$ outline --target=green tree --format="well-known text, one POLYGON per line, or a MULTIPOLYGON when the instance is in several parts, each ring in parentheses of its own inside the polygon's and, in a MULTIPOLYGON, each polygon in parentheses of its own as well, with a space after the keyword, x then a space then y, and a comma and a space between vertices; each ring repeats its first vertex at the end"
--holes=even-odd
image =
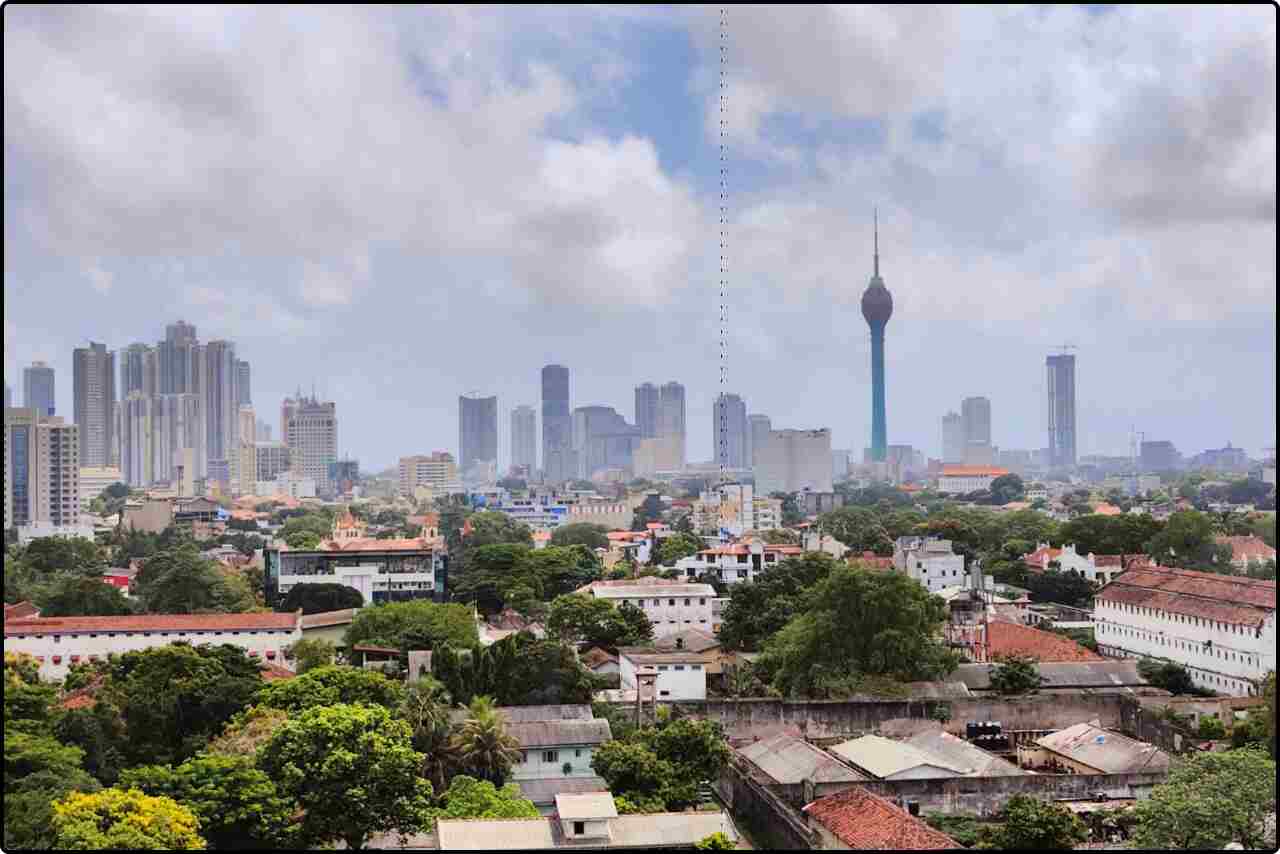
POLYGON ((642 803, 653 798, 661 799, 665 803, 664 793, 669 785, 676 780, 676 769, 671 763, 658 757, 656 753, 647 746, 634 740, 622 741, 615 739, 596 748, 593 753, 591 767, 608 785, 609 789, 615 796, 642 803))
POLYGON ((1135 843, 1142 848, 1220 849, 1232 841, 1248 849, 1264 848, 1266 816, 1274 813, 1276 794, 1276 763, 1262 750, 1245 748, 1221 753, 1197 753, 1175 763, 1165 783, 1155 787, 1148 799, 1139 801, 1135 808, 1138 820, 1135 843))
POLYGON ((1149 553, 1161 565, 1192 569, 1211 570, 1229 565, 1231 557, 1230 546, 1217 544, 1212 523, 1209 517, 1196 511, 1179 511, 1170 517, 1162 530, 1153 537, 1149 545, 1149 553))
POLYGON ((761 535, 764 542, 768 544, 799 545, 800 541, 799 535, 794 531, 782 528, 764 530, 761 535))
POLYGON ((641 740, 661 759, 671 763, 678 779, 699 782, 715 780, 728 762, 730 751, 718 722, 706 719, 680 718, 658 728, 640 731, 636 737, 641 740))
POLYGON ((1179 662, 1145 657, 1138 660, 1138 669, 1141 676, 1152 686, 1166 690, 1175 695, 1211 696, 1212 692, 1196 686, 1187 668, 1179 662))
POLYGON ((658 550, 658 561, 663 565, 671 565, 682 558, 692 555, 706 547, 703 541, 698 537, 688 534, 675 533, 660 540, 658 550))
POLYGON ((68 767, 55 770, 46 769, 32 773, 7 786, 4 797, 4 850, 35 849, 46 850, 54 848, 55 839, 52 830, 53 802, 74 791, 90 793, 98 791, 101 787, 98 781, 81 769, 68 767))
POLYGON ((537 575, 542 591, 542 597, 547 600, 570 593, 600 578, 601 574, 601 564, 595 553, 585 546, 578 544, 563 547, 550 546, 527 553, 524 560, 529 570, 537 575))
POLYGON ((994 828, 982 828, 978 847, 1008 850, 1070 850, 1087 839, 1087 829, 1081 820, 1063 806, 1027 795, 1015 795, 1007 801, 1001 813, 1002 822, 994 828))
POLYGON ((336 655, 336 647, 331 641, 317 638, 304 638, 287 647, 285 651, 286 656, 294 660, 296 674, 301 675, 313 669, 328 666, 334 663, 336 655))
POLYGON ((609 548, 608 529, 604 526, 588 523, 572 523, 557 527, 552 533, 550 545, 555 546, 567 546, 579 544, 583 545, 590 549, 603 548, 609 548))
POLYGON ((153 797, 136 790, 110 788, 93 793, 71 792, 53 804, 52 828, 54 837, 54 848, 64 850, 202 850, 206 847, 204 839, 198 833, 198 820, 191 810, 167 797, 153 797))
POLYGON ((878 573, 846 565, 837 567, 805 595, 802 607, 767 644, 757 666, 783 695, 819 697, 842 694, 864 677, 875 676, 904 681, 935 679, 953 670, 958 660, 936 637, 945 618, 945 605, 912 580, 898 573, 878 573))
POLYGON ((17 557, 36 571, 43 574, 65 573, 90 577, 101 577, 103 570, 107 569, 104 554, 94 541, 80 537, 43 537, 32 539, 17 557))
POLYGON ((150 613, 196 613, 241 612, 248 610, 256 605, 246 585, 235 583, 218 570, 214 562, 201 557, 194 544, 188 544, 175 549, 159 553, 148 559, 135 580, 136 590, 150 613))
POLYGON ((450 578, 454 600, 474 603, 477 609, 486 614, 499 613, 505 606, 509 591, 515 586, 528 586, 539 599, 542 593, 540 579, 529 570, 526 559, 532 547, 524 544, 493 543, 477 546, 468 546, 464 563, 450 578))
POLYGON ((403 651, 435 649, 437 645, 445 643, 455 646, 468 647, 478 642, 478 632, 471 609, 463 604, 441 604, 422 599, 382 604, 361 609, 355 616, 345 635, 345 645, 349 648, 358 644, 370 644, 397 648, 403 651))
POLYGON ((402 686, 378 671, 343 665, 330 665, 311 669, 292 679, 278 680, 264 684, 256 695, 256 702, 260 707, 281 709, 292 714, 314 707, 341 704, 364 704, 395 708, 399 706, 402 698, 402 686))
POLYGON ((823 532, 828 533, 856 553, 870 551, 882 555, 893 554, 893 542, 876 512, 865 507, 845 506, 821 515, 817 521, 817 525, 823 532))
POLYGON ((727 837, 723 832, 717 832, 707 836, 695 843, 695 849, 700 850, 735 850, 737 846, 734 842, 727 837))
POLYGON ((252 758, 244 756, 209 754, 190 759, 175 768, 165 765, 151 765, 125 770, 121 777, 120 788, 137 789, 148 795, 169 797, 189 808, 199 820, 201 833, 213 848, 220 850, 251 850, 290 846, 291 817, 297 807, 288 800, 280 796, 273 781, 254 765, 252 758))
POLYGON ((472 527, 472 532, 465 538, 467 550, 474 549, 485 545, 504 544, 512 544, 532 546, 532 531, 528 526, 501 512, 483 511, 472 514, 468 520, 472 527))
POLYGON ((617 608, 609 600, 598 599, 582 594, 572 594, 558 597, 551 604, 546 624, 547 631, 564 641, 575 643, 581 642, 610 649, 622 646, 643 644, 652 638, 652 625, 643 612, 628 602, 617 608))
POLYGON ((106 583, 100 578, 66 575, 59 578, 47 587, 37 599, 43 617, 100 616, 119 616, 134 613, 128 598, 116 587, 106 583))
POLYGON ((52 706, 57 694, 56 688, 40 679, 38 672, 39 664, 32 656, 22 653, 12 653, 6 652, 4 656, 4 726, 7 733, 11 728, 37 732, 44 731, 52 716, 52 706))
POLYGON ((356 589, 341 583, 301 583, 293 586, 275 610, 289 614, 301 609, 304 615, 345 609, 360 608, 365 604, 363 595, 356 589))
POLYGON ((289 517, 285 522, 279 536, 293 549, 309 550, 315 548, 320 541, 329 537, 333 529, 333 518, 327 513, 306 512, 302 514, 289 517))
POLYGON ((1028 693, 1039 687, 1042 681, 1035 659, 1028 656, 1012 655, 1002 658, 991 670, 989 676, 991 688, 1004 695, 1015 695, 1028 693))
POLYGON ((451 740, 451 747, 461 766, 476 777, 501 786, 512 766, 518 762, 521 754, 519 741, 508 733, 503 720, 490 697, 478 696, 471 700, 467 716, 451 740))
POLYGON ((423 775, 432 783, 434 790, 444 792, 446 785, 446 780, 455 763, 450 744, 452 725, 450 714, 450 699, 447 691, 441 683, 432 677, 426 676, 407 684, 399 712, 399 717, 407 722, 411 729, 414 749, 424 755, 423 775))
POLYGON ((289 717, 287 711, 256 706, 252 706, 233 716, 221 733, 209 743, 206 752, 210 754, 221 754, 237 756, 255 757, 259 749, 269 741, 289 717))
POLYGON ((823 553, 807 553, 800 557, 785 559, 757 576, 751 584, 736 584, 731 589, 731 598, 725 609, 718 638, 725 649, 755 651, 785 626, 790 619, 801 610, 805 591, 826 577, 840 564, 830 555, 823 553))
POLYGON ((1026 584, 1032 602, 1049 602, 1078 607, 1088 607, 1097 588, 1094 583, 1084 577, 1073 572, 1062 572, 1052 568, 1044 572, 1027 573, 1026 584))
POLYGON ((83 765, 86 771, 104 785, 114 785, 118 778, 124 759, 121 749, 126 737, 124 723, 117 711, 110 703, 96 702, 89 706, 69 709, 62 712, 54 724, 53 733, 61 743, 80 748, 84 752, 83 765))
POLYGON ((261 751, 258 764, 285 797, 295 800, 304 811, 298 834, 298 846, 313 846, 340 838, 352 851, 361 849, 372 833, 398 831, 405 834, 424 831, 431 823, 431 784, 419 775, 424 757, 413 749, 409 724, 393 718, 388 710, 379 706, 341 704, 311 707, 285 722, 261 751))
POLYGON ((522 797, 519 787, 510 782, 499 789, 489 780, 479 780, 466 775, 459 775, 453 778, 448 789, 443 794, 444 807, 439 817, 451 819, 482 818, 486 819, 539 818, 539 812, 531 801, 522 797))
POLYGON ((1016 474, 1011 473, 993 479, 989 488, 993 503, 997 505, 1002 505, 1021 500, 1025 497, 1025 487, 1021 478, 1016 474))

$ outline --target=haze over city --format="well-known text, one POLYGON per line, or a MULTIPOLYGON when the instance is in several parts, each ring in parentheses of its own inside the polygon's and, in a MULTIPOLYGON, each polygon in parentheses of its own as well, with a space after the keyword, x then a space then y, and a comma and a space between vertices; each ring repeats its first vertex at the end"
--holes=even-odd
MULTIPOLYGON (((405 454, 457 449, 459 394, 498 396, 501 464, 509 452, 508 411, 539 402, 539 369, 550 362, 571 368, 571 405, 607 404, 631 419, 634 386, 676 380, 687 387, 688 460, 712 458, 711 406, 719 388, 719 22, 717 9, 233 9, 8 7, 5 13, 5 380, 16 389, 33 359, 56 368, 58 412, 71 415, 73 347, 157 342, 178 318, 196 325, 203 340, 227 338, 253 367, 253 405, 270 422, 297 386, 338 404, 340 450, 374 472, 405 454)), ((969 395, 991 399, 991 440, 1004 449, 1045 446, 1045 357, 1063 343, 1075 345, 1079 454, 1128 454, 1131 428, 1191 453, 1232 443, 1256 456, 1275 439, 1275 14, 1270 8, 942 8, 798 9, 781 19, 766 9, 735 9, 727 68, 728 287, 726 388, 781 427, 832 429, 832 446, 861 452, 871 441, 869 334, 858 305, 872 268, 872 207, 879 208, 881 272, 895 302, 886 334, 888 441, 939 454, 939 418, 969 395)))

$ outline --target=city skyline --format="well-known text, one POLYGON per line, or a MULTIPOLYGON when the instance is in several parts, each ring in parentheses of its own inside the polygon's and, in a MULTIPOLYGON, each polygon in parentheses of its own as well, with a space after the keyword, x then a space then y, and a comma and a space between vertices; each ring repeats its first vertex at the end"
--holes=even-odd
MULTIPOLYGON (((629 415, 636 384, 674 376, 687 388, 688 461, 712 460, 712 404, 719 390, 716 74, 719 67, 717 14, 703 10, 328 10, 311 14, 214 8, 197 17, 166 9, 89 9, 63 14, 32 7, 7 10, 6 170, 5 383, 20 390, 22 367, 44 360, 59 374, 55 412, 72 414, 72 349, 97 340, 116 352, 181 316, 252 364, 254 409, 270 414, 301 380, 342 410, 342 451, 377 471, 421 447, 452 447, 458 395, 475 388, 499 398, 501 430, 513 405, 539 403, 539 367, 558 362, 573 372, 571 406, 606 405, 629 415), (136 85, 141 55, 159 78, 187 80, 208 98, 190 99, 136 85), (119 34, 137 32, 143 51, 133 58, 105 48, 119 34), (297 130, 323 142, 300 159, 296 146, 275 146, 297 130), (362 69, 344 80, 316 47, 341 42, 338 66, 362 69), (109 90, 120 111, 85 125, 109 90), (173 171, 147 169, 168 151, 184 152, 173 171), (50 115, 39 106, 53 90, 68 108, 50 115), (187 127, 210 127, 216 147, 187 136, 187 127), (423 337, 422 316, 447 317, 423 337), (273 63, 283 40, 301 49, 273 63), (329 125, 356 109, 362 121, 329 125)), ((1187 455, 1232 442, 1256 455, 1274 439, 1275 392, 1274 18, 1263 9, 974 9, 922 10, 868 7, 800 10, 778 34, 766 9, 729 14, 727 164, 729 168, 727 385, 782 426, 831 428, 833 446, 860 451, 870 444, 870 344, 858 307, 873 235, 866 208, 878 204, 895 305, 886 357, 888 442, 940 455, 938 420, 960 391, 991 400, 993 445, 1036 451, 1047 437, 1045 359, 1062 340, 1076 345, 1077 454, 1127 455, 1131 429, 1170 440, 1187 455), (1027 68, 1013 88, 980 70, 993 44, 1001 61, 1027 68), (1193 54, 1208 72, 1182 72, 1193 54), (1236 93, 1230 80, 1260 81, 1236 93)))

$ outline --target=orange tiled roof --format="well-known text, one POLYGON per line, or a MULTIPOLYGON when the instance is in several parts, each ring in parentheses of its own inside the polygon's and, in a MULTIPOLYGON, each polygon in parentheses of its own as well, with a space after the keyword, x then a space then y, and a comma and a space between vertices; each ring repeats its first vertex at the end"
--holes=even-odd
POLYGON ((320 543, 317 550, 324 551, 358 552, 363 551, 421 551, 433 548, 437 541, 423 538, 381 539, 365 537, 341 541, 325 540, 320 543))
POLYGON ((1061 554, 1062 549, 1045 546, 1039 548, 1023 557, 1024 564, 1037 569, 1042 569, 1047 561, 1056 560, 1061 554))
POLYGON ((45 633, 54 634, 123 631, 202 631, 292 629, 298 624, 298 615, 294 613, 245 613, 241 614, 179 614, 124 616, 68 617, 37 618, 7 621, 4 627, 5 635, 45 633))
POLYGON ((1232 561, 1247 561, 1254 560, 1263 561, 1276 559, 1276 549, 1268 545, 1260 538, 1254 535, 1247 536, 1220 536, 1214 539, 1219 544, 1232 546, 1232 561))
POLYGON ((988 476, 997 477, 1009 474, 1009 470, 997 467, 981 466, 944 465, 941 472, 941 476, 988 476))
POLYGON ((889 570, 893 568, 893 558, 876 555, 873 551, 865 551, 858 555, 850 554, 846 556, 846 561, 853 563, 864 565, 869 568, 879 570, 889 570))
POLYGON ((996 621, 986 625, 987 656, 993 660, 1002 656, 1017 655, 1027 656, 1043 662, 1103 661, 1103 657, 1066 637, 1012 622, 996 621))
POLYGON ((853 850, 940 850, 962 848, 959 843, 887 800, 857 785, 848 789, 812 802, 803 808, 803 812, 820 824, 853 850))
POLYGON ((1096 594, 1095 600, 1125 604, 1226 623, 1256 627, 1276 609, 1276 582, 1174 568, 1147 565, 1132 568, 1119 575, 1096 594))
POLYGON ((1122 515, 1123 511, 1118 507, 1109 503, 1104 502, 1097 505, 1093 509, 1093 513, 1097 515, 1111 516, 1118 515, 1122 515))
POLYGON ((26 619, 39 614, 39 608, 29 601, 24 601, 10 605, 6 604, 4 607, 3 617, 5 621, 12 620, 26 619))

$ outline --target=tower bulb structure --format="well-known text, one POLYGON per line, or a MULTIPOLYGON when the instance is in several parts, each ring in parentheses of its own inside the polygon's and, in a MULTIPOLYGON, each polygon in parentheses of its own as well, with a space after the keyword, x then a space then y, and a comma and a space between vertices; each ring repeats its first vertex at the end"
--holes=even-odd
POLYGON ((893 310, 893 300, 880 276, 878 253, 878 210, 875 215, 874 260, 873 274, 861 300, 862 313, 870 328, 872 347, 872 422, 871 459, 876 462, 885 461, 887 454, 887 437, 885 403, 884 354, 884 332, 893 310))

